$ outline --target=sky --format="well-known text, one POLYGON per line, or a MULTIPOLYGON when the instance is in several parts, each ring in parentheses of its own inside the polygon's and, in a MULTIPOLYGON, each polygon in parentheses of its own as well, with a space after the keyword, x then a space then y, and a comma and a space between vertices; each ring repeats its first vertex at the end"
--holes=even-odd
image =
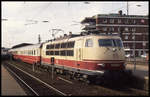
MULTIPOLYGON (((105 2, 95 1, 96 2, 89 1, 89 5, 82 1, 74 2, 63 1, 65 2, 45 2, 38 2, 40 1, 34 2, 29 2, 25 1, 27 2, 20 1, 22 2, 16 1, 4 1, 0 4, 2 4, 1 19, 7 19, 7 21, 3 20, 1 22, 2 25, 1 36, 2 43, 1 44, 2 47, 10 48, 15 45, 22 43, 31 43, 35 44, 38 43, 38 35, 40 34, 42 42, 46 42, 45 41, 53 38, 52 35, 52 29, 59 29, 63 30, 58 32, 60 33, 55 34, 55 37, 58 37, 64 33, 67 34, 71 31, 74 34, 79 34, 81 31, 81 26, 80 22, 86 17, 91 17, 97 14, 103 14, 118 13, 119 9, 123 11, 123 15, 127 13, 127 2, 118 2, 110 1, 105 2), (50 21, 48 22, 42 22, 44 21, 50 21)), ((149 13, 149 2, 143 1, 145 2, 137 1, 139 2, 133 1, 135 2, 128 2, 129 6, 129 15, 148 15, 149 13), (135 5, 137 5, 142 5, 139 7, 135 5)))

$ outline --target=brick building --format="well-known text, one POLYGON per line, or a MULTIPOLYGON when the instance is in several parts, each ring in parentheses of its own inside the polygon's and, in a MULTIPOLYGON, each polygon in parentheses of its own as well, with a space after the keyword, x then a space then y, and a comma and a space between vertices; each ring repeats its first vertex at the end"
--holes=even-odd
POLYGON ((123 42, 126 52, 127 53, 131 53, 129 54, 134 55, 134 42, 135 44, 135 54, 136 56, 140 56, 145 53, 148 53, 149 51, 148 44, 149 46, 149 29, 148 16, 136 15, 128 15, 122 14, 122 11, 120 11, 116 14, 100 14, 90 17, 88 17, 81 21, 82 26, 82 30, 87 31, 91 31, 96 30, 101 32, 102 33, 114 33, 120 35, 121 39, 122 37, 123 42))

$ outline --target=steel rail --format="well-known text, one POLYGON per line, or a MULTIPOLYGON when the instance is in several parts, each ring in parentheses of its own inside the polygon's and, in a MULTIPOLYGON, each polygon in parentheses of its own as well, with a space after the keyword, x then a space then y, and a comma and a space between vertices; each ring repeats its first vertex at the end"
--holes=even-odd
POLYGON ((59 79, 71 84, 72 84, 74 83, 70 81, 61 77, 56 77, 59 79))
POLYGON ((37 96, 39 96, 39 94, 35 91, 33 90, 35 89, 33 89, 24 81, 14 72, 12 70, 5 66, 6 69, 10 72, 16 77, 18 78, 16 79, 18 79, 25 85, 37 96))
POLYGON ((30 74, 24 71, 13 65, 11 65, 10 63, 8 64, 19 70, 31 77, 42 83, 48 87, 59 93, 64 96, 66 96, 68 95, 55 88, 44 82, 38 78, 37 78, 30 74))

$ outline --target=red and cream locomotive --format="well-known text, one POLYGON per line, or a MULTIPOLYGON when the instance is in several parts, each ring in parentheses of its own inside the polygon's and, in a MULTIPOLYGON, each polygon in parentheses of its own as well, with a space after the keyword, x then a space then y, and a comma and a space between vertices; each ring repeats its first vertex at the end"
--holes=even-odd
POLYGON ((15 59, 19 59, 27 63, 39 65, 47 67, 51 67, 51 58, 53 57, 55 58, 54 67, 55 72, 68 74, 74 77, 82 79, 94 79, 102 77, 105 75, 110 75, 114 73, 112 72, 116 72, 118 73, 124 71, 125 71, 125 54, 124 49, 121 38, 119 36, 109 35, 89 34, 91 35, 87 35, 72 37, 67 37, 63 39, 51 40, 51 41, 40 44, 31 45, 9 50, 12 52, 15 59))

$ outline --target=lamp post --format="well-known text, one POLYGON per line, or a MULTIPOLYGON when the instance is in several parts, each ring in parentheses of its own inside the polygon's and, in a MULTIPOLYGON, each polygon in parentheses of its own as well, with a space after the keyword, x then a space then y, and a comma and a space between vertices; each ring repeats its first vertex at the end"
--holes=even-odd
POLYGON ((129 12, 129 5, 127 0, 127 16, 129 12))
POLYGON ((135 30, 134 33, 134 40, 133 38, 134 42, 133 46, 134 52, 134 72, 136 69, 136 63, 135 50, 135 30))

